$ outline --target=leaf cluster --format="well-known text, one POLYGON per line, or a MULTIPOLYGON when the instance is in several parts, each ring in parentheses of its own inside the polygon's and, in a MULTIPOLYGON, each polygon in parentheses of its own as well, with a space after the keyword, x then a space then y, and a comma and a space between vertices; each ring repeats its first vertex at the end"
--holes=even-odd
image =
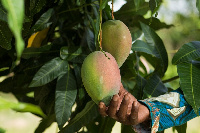
MULTIPOLYGON (((102 17, 103 22, 112 19, 111 10, 107 0, 105 0, 100 6, 99 1, 93 0, 20 0, 18 1, 14 0, 3 0, 0 4, 0 76, 0 90, 6 93, 11 92, 18 99, 19 103, 13 103, 0 98, 0 107, 9 108, 22 112, 30 112, 39 116, 43 119, 34 132, 38 133, 42 132, 54 122, 57 122, 60 132, 68 133, 79 132, 99 132, 107 133, 111 132, 115 122, 113 119, 100 117, 96 105, 87 94, 82 83, 81 76, 81 65, 89 53, 99 49, 98 38, 100 23, 100 17, 102 17), (35 37, 41 40, 37 42, 40 47, 27 47, 29 40, 33 34, 37 34, 35 37), (48 32, 44 35, 39 34, 43 30, 49 28, 48 32), (99 15, 99 10, 102 10, 102 16, 99 15), (29 96, 30 93, 34 93, 34 96, 29 96), (18 108, 23 105, 24 108, 18 108)), ((120 69, 123 84, 125 88, 137 98, 141 99, 158 96, 169 91, 162 79, 168 67, 168 55, 166 49, 162 40, 155 31, 162 28, 168 28, 172 26, 164 23, 155 17, 158 9, 162 1, 158 0, 150 0, 148 3, 143 0, 127 0, 125 4, 116 12, 114 12, 115 19, 123 21, 129 28, 133 39, 132 50, 128 58, 120 69), (151 18, 146 19, 144 16, 148 11, 152 12, 151 18)), ((199 63, 200 51, 200 43, 196 41, 185 44, 175 55, 172 61, 173 64, 177 65, 180 79, 180 85, 188 101, 197 112, 200 105, 198 98, 199 75, 200 71, 199 63)), ((133 132, 129 126, 122 125, 122 132, 133 132)))

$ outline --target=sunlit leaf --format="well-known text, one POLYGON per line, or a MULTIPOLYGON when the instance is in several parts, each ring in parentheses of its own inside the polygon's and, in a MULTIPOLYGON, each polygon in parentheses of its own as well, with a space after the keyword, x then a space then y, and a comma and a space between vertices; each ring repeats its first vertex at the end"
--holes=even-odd
POLYGON ((6 100, 1 97, 0 98, 0 110, 5 109, 12 109, 16 111, 23 112, 29 112, 40 115, 40 116, 45 117, 47 116, 42 112, 42 111, 40 107, 32 104, 19 102, 18 103, 6 100))
POLYGON ((76 117, 72 119, 59 133, 73 133, 79 130, 82 126, 87 124, 97 117, 99 115, 98 111, 97 106, 93 101, 89 101, 91 102, 88 102, 83 110, 75 116, 76 117))
POLYGON ((148 79, 148 80, 145 86, 143 92, 144 90, 144 96, 143 98, 149 97, 148 98, 152 97, 156 97, 160 95, 164 94, 168 91, 167 89, 162 82, 162 81, 158 75, 154 74, 148 79))
POLYGON ((36 74, 35 75, 29 87, 35 87, 44 85, 50 82, 56 78, 63 73, 65 73, 67 71, 68 67, 68 62, 65 60, 63 60, 58 57, 55 58, 48 62, 40 68, 36 74))
POLYGON ((178 64, 184 62, 188 62, 192 60, 196 60, 196 59, 200 58, 200 41, 192 41, 194 42, 190 42, 186 44, 184 44, 174 56, 172 60, 173 65, 174 64, 178 64))
POLYGON ((61 129, 66 122, 68 121, 71 114, 71 110, 76 98, 77 93, 77 89, 76 82, 75 78, 72 72, 69 68, 69 66, 68 65, 68 70, 65 74, 58 77, 56 88, 55 110, 56 118, 59 128, 61 129))
POLYGON ((8 22, 9 26, 15 37, 16 41, 17 60, 17 64, 19 63, 18 60, 19 61, 24 48, 24 41, 23 41, 21 33, 23 24, 24 16, 24 0, 2 0, 2 3, 6 10, 7 10, 8 14, 8 22))
POLYGON ((200 89, 199 91, 200 81, 199 83, 200 79, 200 63, 193 63, 193 61, 190 63, 181 63, 177 65, 177 68, 178 74, 180 78, 180 85, 185 97, 187 101, 193 108, 196 114, 199 114, 200 100, 199 101, 200 89))
POLYGON ((159 60, 159 62, 157 62, 157 66, 158 65, 155 69, 155 71, 157 71, 161 77, 163 76, 167 69, 168 65, 168 56, 164 45, 162 40, 161 39, 156 33, 155 31, 148 26, 142 23, 140 23, 141 25, 142 30, 144 33, 144 35, 148 45, 149 45, 153 48, 153 52, 159 60))
POLYGON ((3 71, 8 70, 10 68, 8 67, 2 67, 4 68, 0 68, 0 72, 3 71))

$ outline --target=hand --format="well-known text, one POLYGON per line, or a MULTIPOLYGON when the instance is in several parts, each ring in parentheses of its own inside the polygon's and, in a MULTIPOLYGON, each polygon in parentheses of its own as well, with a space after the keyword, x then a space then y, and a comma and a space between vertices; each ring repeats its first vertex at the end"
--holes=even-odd
POLYGON ((145 106, 138 102, 136 98, 134 96, 124 89, 123 85, 121 85, 120 90, 118 94, 114 95, 108 107, 102 102, 99 103, 99 112, 103 117, 108 116, 126 125, 136 125, 140 123, 144 123, 148 122, 149 118, 150 118, 149 114, 149 109, 145 106))

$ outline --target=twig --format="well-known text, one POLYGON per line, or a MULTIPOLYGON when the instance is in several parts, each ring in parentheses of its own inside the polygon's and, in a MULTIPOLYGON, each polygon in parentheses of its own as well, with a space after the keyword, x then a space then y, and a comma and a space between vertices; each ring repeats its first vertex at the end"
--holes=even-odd
POLYGON ((113 0, 112 1, 112 18, 114 21, 114 7, 113 0))

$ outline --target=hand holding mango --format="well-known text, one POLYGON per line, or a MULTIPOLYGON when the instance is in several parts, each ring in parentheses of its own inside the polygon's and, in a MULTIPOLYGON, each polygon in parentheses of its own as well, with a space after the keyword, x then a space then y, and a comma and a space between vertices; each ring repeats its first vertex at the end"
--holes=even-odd
POLYGON ((131 33, 126 25, 122 22, 118 20, 109 20, 102 25, 102 49, 107 52, 104 53, 100 51, 96 51, 88 55, 84 61, 82 66, 81 73, 82 80, 86 90, 89 95, 96 104, 99 104, 99 111, 102 116, 109 116, 118 121, 122 123, 130 125, 134 125, 149 120, 149 111, 147 107, 139 103, 136 98, 125 90, 121 83, 121 79, 119 67, 121 67, 129 55, 131 49, 132 43, 131 33), (105 54, 108 56, 106 58, 105 54))

